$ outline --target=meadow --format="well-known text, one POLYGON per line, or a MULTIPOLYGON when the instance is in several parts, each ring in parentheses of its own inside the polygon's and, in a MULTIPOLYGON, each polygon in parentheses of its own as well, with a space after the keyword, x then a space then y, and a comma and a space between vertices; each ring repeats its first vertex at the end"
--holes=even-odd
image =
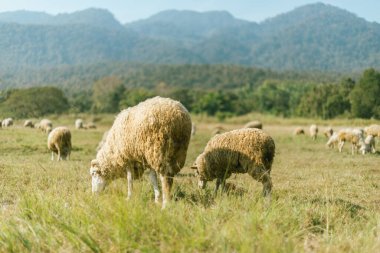
POLYGON ((92 196, 91 191, 90 162, 96 155, 95 149, 103 134, 112 124, 114 115, 80 115, 84 120, 95 119, 98 128, 89 130, 74 130, 74 119, 79 115, 50 116, 54 126, 67 125, 72 131, 73 148, 70 161, 52 161, 46 145, 47 135, 35 129, 21 128, 23 121, 19 119, 12 128, 0 129, 0 252, 380 252, 380 153, 365 155, 351 155, 349 145, 346 144, 342 153, 325 148, 326 139, 320 134, 315 142, 308 136, 293 136, 295 126, 304 126, 306 130, 311 123, 316 123, 321 127, 331 125, 335 128, 346 126, 364 127, 376 121, 352 120, 316 121, 304 119, 286 119, 252 114, 239 118, 231 118, 220 124, 215 118, 192 116, 197 125, 197 133, 191 140, 185 167, 175 179, 172 192, 173 200, 167 209, 163 210, 154 203, 153 191, 147 176, 134 182, 134 194, 131 200, 126 201, 127 184, 125 179, 117 179, 100 196, 92 196), (199 190, 193 173, 189 167, 208 141, 215 126, 221 125, 228 130, 239 128, 252 119, 260 119, 264 125, 264 130, 274 138, 276 145, 276 155, 272 170, 273 192, 270 206, 266 207, 261 195, 262 185, 246 175, 233 175, 228 181, 233 187, 226 193, 213 197, 214 182, 209 182, 205 190, 199 190))

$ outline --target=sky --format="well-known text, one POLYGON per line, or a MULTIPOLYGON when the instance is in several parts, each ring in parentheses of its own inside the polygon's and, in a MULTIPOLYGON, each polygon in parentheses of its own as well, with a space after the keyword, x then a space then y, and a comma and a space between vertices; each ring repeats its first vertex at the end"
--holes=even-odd
POLYGON ((92 7, 107 9, 114 14, 115 18, 119 20, 121 23, 125 23, 147 18, 161 11, 170 9, 202 11, 225 10, 229 12, 237 18, 252 21, 259 22, 282 13, 290 11, 297 7, 311 3, 320 2, 332 5, 349 11, 369 21, 375 21, 380 24, 380 0, 302 0, 0 0, 0 12, 20 10, 42 11, 50 14, 67 13, 81 10, 92 7))

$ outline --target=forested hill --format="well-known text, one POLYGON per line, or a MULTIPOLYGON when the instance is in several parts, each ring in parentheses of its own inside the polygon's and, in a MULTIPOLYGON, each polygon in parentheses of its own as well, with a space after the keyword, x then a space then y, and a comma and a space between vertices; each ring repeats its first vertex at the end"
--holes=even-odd
POLYGON ((371 67, 380 68, 380 24, 368 22, 347 11, 328 5, 318 3, 300 7, 292 11, 272 18, 260 23, 255 23, 237 19, 227 12, 222 11, 201 13, 197 12, 172 10, 159 13, 147 19, 123 25, 118 22, 109 11, 98 9, 90 9, 69 14, 61 14, 54 16, 44 13, 26 12, 28 11, 0 13, 0 68, 4 72, 29 68, 42 68, 116 61, 123 62, 172 64, 232 64, 270 68, 276 70, 295 70, 344 71, 359 70, 371 67))

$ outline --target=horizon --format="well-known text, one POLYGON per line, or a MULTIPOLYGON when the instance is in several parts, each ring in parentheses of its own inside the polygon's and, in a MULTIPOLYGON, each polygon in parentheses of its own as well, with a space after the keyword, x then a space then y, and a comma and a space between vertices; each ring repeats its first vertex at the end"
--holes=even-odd
POLYGON ((344 2, 337 0, 316 1, 302 0, 293 0, 286 3, 270 0, 264 3, 258 1, 240 0, 232 4, 226 0, 222 0, 218 3, 214 0, 203 1, 199 0, 194 1, 186 0, 181 3, 177 3, 172 0, 166 0, 164 4, 146 4, 150 0, 142 0, 140 5, 132 4, 133 8, 129 9, 128 4, 131 0, 123 1, 115 0, 103 1, 99 0, 95 1, 85 0, 78 3, 70 0, 57 6, 57 2, 53 5, 47 0, 40 0, 36 1, 32 4, 26 0, 15 0, 9 3, 0 3, 0 13, 8 12, 21 11, 43 12, 50 15, 54 15, 76 12, 91 8, 105 9, 112 13, 115 18, 122 24, 134 22, 140 20, 146 19, 160 12, 168 10, 205 12, 212 11, 226 11, 236 18, 248 21, 260 23, 260 22, 291 11, 302 6, 319 3, 334 6, 352 13, 359 17, 371 22, 375 22, 380 23, 380 16, 375 12, 380 6, 380 1, 369 0, 372 4, 361 5, 356 2, 358 1, 348 0, 344 2))

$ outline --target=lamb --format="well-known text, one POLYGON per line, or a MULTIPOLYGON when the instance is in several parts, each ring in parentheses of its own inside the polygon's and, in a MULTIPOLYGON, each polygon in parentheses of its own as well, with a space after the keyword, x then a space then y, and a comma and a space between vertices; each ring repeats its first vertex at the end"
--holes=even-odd
POLYGON ((318 128, 317 125, 313 124, 312 124, 309 129, 310 136, 311 136, 314 141, 317 139, 318 132, 318 128))
POLYGON ((327 127, 323 133, 326 138, 330 138, 333 134, 334 132, 332 128, 333 127, 328 127, 328 129, 327 127))
POLYGON ((37 128, 46 133, 50 133, 52 131, 53 127, 53 125, 51 121, 47 119, 42 119, 38 125, 37 124, 37 128))
POLYGON ((81 119, 76 119, 75 122, 75 128, 78 129, 83 129, 84 128, 83 124, 83 120, 81 119))
POLYGON ((372 135, 374 137, 379 137, 380 139, 380 125, 374 124, 373 125, 369 125, 371 126, 365 128, 364 131, 366 134, 367 135, 372 135))
POLYGON ((338 132, 338 138, 339 142, 338 149, 339 147, 339 152, 342 152, 343 147, 345 142, 348 141, 351 143, 352 154, 354 154, 356 150, 357 151, 358 151, 358 147, 360 144, 360 143, 364 141, 363 135, 363 131, 360 129, 343 129, 338 132))
POLYGON ((252 122, 247 122, 249 123, 245 124, 243 128, 253 128, 262 129, 263 126, 261 122, 259 121, 250 121, 252 122))
POLYGON ((13 119, 11 118, 7 118, 3 120, 1 124, 2 124, 2 127, 9 127, 13 125, 13 119))
POLYGON ((47 143, 48 149, 53 152, 52 153, 51 159, 53 162, 54 158, 54 153, 58 154, 57 155, 57 161, 69 159, 71 151, 72 146, 71 141, 71 134, 70 130, 66 127, 57 127, 51 131, 48 136, 48 140, 47 143))
POLYGON ((269 199, 271 194, 272 184, 270 174, 275 152, 275 144, 272 138, 260 129, 244 128, 217 135, 210 139, 203 152, 196 159, 194 164, 191 168, 196 170, 196 175, 198 179, 198 184, 199 188, 205 188, 206 182, 216 179, 215 195, 221 184, 224 189, 225 180, 230 177, 232 173, 247 173, 255 179, 263 184, 263 195, 269 199))
POLYGON ((27 127, 34 128, 34 125, 32 121, 30 120, 25 120, 24 125, 24 127, 27 127))
POLYGON ((301 135, 305 134, 304 129, 301 127, 297 127, 294 131, 294 135, 301 135))
POLYGON ((363 155, 370 152, 375 153, 376 153, 375 145, 375 141, 374 136, 368 134, 364 141, 360 143, 361 146, 359 150, 361 151, 363 155))
POLYGON ((90 173, 92 176, 92 192, 95 193, 101 192, 105 187, 109 183, 114 179, 121 177, 127 177, 128 183, 128 193, 127 200, 132 196, 132 179, 141 175, 144 169, 148 168, 150 171, 150 178, 153 185, 155 196, 155 202, 158 203, 160 194, 157 182, 157 172, 160 176, 162 187, 162 209, 170 202, 170 193, 173 182, 173 178, 182 168, 185 162, 187 150, 189 144, 191 133, 191 120, 190 115, 185 107, 179 102, 169 98, 155 97, 120 112, 116 118, 108 134, 105 142, 98 152, 95 159, 91 161, 90 173))

